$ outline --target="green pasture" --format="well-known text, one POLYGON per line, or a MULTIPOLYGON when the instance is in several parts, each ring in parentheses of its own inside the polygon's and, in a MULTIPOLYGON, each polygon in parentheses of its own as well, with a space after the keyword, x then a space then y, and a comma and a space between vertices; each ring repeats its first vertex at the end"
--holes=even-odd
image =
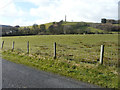
POLYGON ((57 44, 57 58, 61 59, 65 59, 73 61, 75 61, 78 63, 82 62, 89 63, 97 63, 99 60, 100 53, 100 49, 101 45, 105 45, 104 58, 104 64, 116 65, 118 64, 117 59, 118 61, 118 34, 92 34, 90 35, 44 35, 26 36, 20 36, 6 37, 2 37, 2 40, 4 40, 4 50, 12 49, 12 42, 15 41, 15 50, 17 51, 26 53, 27 51, 27 41, 31 42, 30 43, 30 52, 31 54, 35 54, 46 57, 53 57, 54 51, 54 42, 58 43, 57 44))
MULTIPOLYGON (((69 77, 74 79, 98 85, 102 87, 109 88, 118 88, 119 86, 120 81, 118 77, 118 69, 116 66, 118 63, 118 34, 91 34, 87 35, 42 35, 26 36, 2 37, 2 40, 4 40, 4 46, 2 54, 3 58, 19 64, 23 64, 37 69, 46 71, 69 77), (101 45, 105 45, 104 56, 104 65, 99 65, 100 47, 101 45), (53 59, 54 49, 54 42, 58 43, 57 44, 57 59, 55 60, 53 59), (30 43, 30 55, 26 54, 27 52, 27 41, 31 42, 30 43), (12 49, 12 42, 15 41, 15 51, 13 52, 9 49, 12 49)), ((1 40, 0 44, 2 44, 1 40)))

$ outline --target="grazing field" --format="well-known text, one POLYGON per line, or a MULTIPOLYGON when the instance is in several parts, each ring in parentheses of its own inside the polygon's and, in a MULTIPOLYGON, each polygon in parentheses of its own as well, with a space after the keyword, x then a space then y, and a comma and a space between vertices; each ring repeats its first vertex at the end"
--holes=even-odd
POLYGON ((119 68, 115 67, 118 65, 118 34, 106 34, 100 35, 95 34, 97 35, 45 35, 27 36, 23 36, 7 37, 3 37, 1 38, 5 41, 3 50, 2 54, 3 58, 19 64, 23 64, 37 69, 55 73, 61 75, 69 77, 78 80, 98 85, 102 87, 109 88, 120 88, 119 83, 120 85, 120 81, 118 77, 119 74, 118 71, 119 68), (104 57, 104 61, 103 65, 98 64, 99 60, 100 52, 100 47, 101 45, 105 45, 104 57), (57 59, 55 60, 53 59, 54 49, 54 42, 58 43, 57 44, 57 59), (27 41, 31 42, 30 43, 30 55, 26 54, 27 50, 27 41), (12 51, 8 49, 12 49, 12 42, 15 41, 15 49, 16 50, 12 51))
POLYGON ((44 35, 26 36, 22 36, 6 37, 2 37, 2 41, 3 39, 5 41, 4 46, 4 50, 12 49, 12 42, 15 41, 15 49, 16 51, 26 53, 27 51, 27 41, 31 42, 30 43, 30 53, 32 54, 36 54, 40 57, 45 57, 49 58, 53 57, 54 52, 54 48, 53 45, 55 41, 57 44, 57 58, 62 59, 71 60, 69 61, 74 61, 77 63, 83 62, 86 63, 96 63, 99 61, 100 53, 100 47, 101 45, 105 45, 104 58, 104 64, 113 66, 114 65, 116 66, 118 63, 118 34, 92 34, 94 35, 90 34, 92 35, 44 35))

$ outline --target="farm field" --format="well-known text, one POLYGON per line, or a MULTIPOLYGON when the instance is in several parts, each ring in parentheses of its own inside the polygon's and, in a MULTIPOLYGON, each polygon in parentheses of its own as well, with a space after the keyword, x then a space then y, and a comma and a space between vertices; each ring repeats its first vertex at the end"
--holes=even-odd
POLYGON ((96 63, 99 61, 100 53, 100 49, 101 45, 105 45, 104 56, 104 64, 113 66, 114 65, 116 66, 118 63, 118 34, 92 34, 94 35, 90 34, 92 35, 44 35, 26 36, 20 36, 6 37, 2 37, 2 40, 4 40, 4 50, 7 50, 12 49, 12 42, 15 41, 15 51, 17 51, 25 53, 27 52, 27 41, 29 41, 30 45, 30 53, 32 54, 36 54, 41 57, 45 57, 50 58, 48 57, 53 57, 54 51, 54 42, 58 43, 57 44, 57 58, 62 59, 71 60, 69 61, 74 61, 77 63, 83 62, 86 63, 96 63))
POLYGON ((93 34, 89 35, 44 35, 26 36, 22 36, 6 37, 2 37, 2 40, 4 40, 4 46, 2 54, 3 59, 9 60, 16 63, 21 64, 23 64, 37 69, 58 74, 72 78, 77 80, 98 85, 102 87, 109 88, 118 88, 119 83, 118 72, 117 73, 118 67, 117 69, 118 61, 118 34, 102 34, 104 35, 97 34, 91 35, 93 34), (104 54, 104 56, 103 61, 104 59, 103 65, 99 65, 100 51, 100 49, 101 45, 105 45, 104 54), (53 59, 54 49, 54 42, 58 43, 57 44, 57 56, 56 60, 53 59), (26 54, 27 52, 27 41, 29 41, 30 45, 30 55, 26 54), (12 47, 12 42, 15 41, 15 48, 14 52, 11 51, 12 47))

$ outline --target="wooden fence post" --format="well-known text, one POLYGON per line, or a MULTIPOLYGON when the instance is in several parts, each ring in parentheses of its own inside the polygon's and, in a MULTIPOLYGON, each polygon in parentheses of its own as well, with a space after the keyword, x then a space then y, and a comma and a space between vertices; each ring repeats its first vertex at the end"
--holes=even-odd
POLYGON ((101 45, 100 58, 100 63, 102 66, 103 62, 104 52, 104 45, 101 45))
POLYGON ((14 51, 14 46, 15 42, 13 41, 12 51, 14 51))
POLYGON ((29 54, 29 40, 27 43, 27 54, 29 54))
POLYGON ((56 59, 56 41, 54 44, 54 59, 56 59))
POLYGON ((1 49, 3 49, 4 44, 4 40, 2 43, 1 49))

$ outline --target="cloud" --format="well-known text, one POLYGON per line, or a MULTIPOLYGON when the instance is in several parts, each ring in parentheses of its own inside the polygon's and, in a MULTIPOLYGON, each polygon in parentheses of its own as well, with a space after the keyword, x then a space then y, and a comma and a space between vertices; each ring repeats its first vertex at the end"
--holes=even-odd
MULTIPOLYGON (((47 6, 41 6, 39 1, 39 7, 37 8, 33 8, 30 10, 30 14, 34 16, 41 17, 50 17, 52 18, 48 20, 58 20, 63 19, 65 14, 67 15, 67 19, 68 21, 72 20, 79 21, 92 21, 96 22, 101 21, 99 20, 103 17, 108 18, 113 18, 117 19, 118 12, 117 9, 118 7, 117 6, 118 0, 74 0, 76 1, 72 0, 56 0, 54 1, 47 6)), ((45 0, 44 4, 46 2, 45 0)), ((32 1, 34 0, 30 0, 32 1)), ((48 1, 50 0, 46 0, 48 1)))
POLYGON ((15 17, 24 16, 25 13, 22 9, 18 8, 17 7, 13 1, 12 0, 8 0, 9 2, 5 4, 5 3, 6 0, 5 1, 4 0, 1 1, 4 1, 4 2, 2 2, 3 4, 0 10, 0 16, 9 17, 15 17))
POLYGON ((16 25, 28 26, 33 24, 33 21, 29 20, 28 20, 25 18, 19 18, 13 21, 13 23, 14 27, 16 25), (18 24, 17 25, 17 23, 18 23, 18 24))
POLYGON ((0 17, 3 18, 2 20, 3 20, 3 23, 8 23, 10 22, 11 25, 19 24, 20 25, 30 25, 36 23, 38 24, 50 22, 64 20, 65 15, 67 15, 67 21, 79 21, 96 22, 100 22, 101 18, 110 18, 117 19, 118 17, 118 1, 120 0, 0 0, 0 4, 2 1, 2 5, 4 6, 0 6, 0 7, 4 7, 5 5, 5 8, 2 8, 0 11, 0 17), (18 3, 25 3, 23 2, 29 3, 27 4, 31 3, 35 5, 37 7, 33 7, 29 8, 26 12, 23 8, 27 8, 28 7, 23 7, 15 4, 18 3), (8 18, 13 18, 13 21, 8 21, 4 20, 3 19, 7 19, 8 18))
POLYGON ((0 8, 0 21, 1 19, 0 24, 14 25, 18 25, 16 24, 24 25, 22 23, 18 23, 20 22, 20 17, 22 21, 24 17, 27 16, 28 13, 24 12, 21 8, 17 7, 14 1, 15 0, 0 0, 1 5, 0 8), (17 24, 14 23, 15 21, 16 23, 17 24))
POLYGON ((120 2, 119 0, 118 7, 118 19, 120 19, 120 2))

